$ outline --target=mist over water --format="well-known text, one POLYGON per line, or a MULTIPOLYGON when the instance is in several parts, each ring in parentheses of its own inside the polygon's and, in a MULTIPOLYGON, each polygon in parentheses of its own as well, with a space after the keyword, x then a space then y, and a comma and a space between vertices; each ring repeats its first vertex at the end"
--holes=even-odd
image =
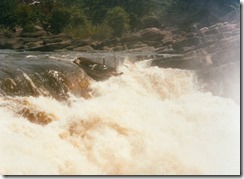
POLYGON ((0 100, 0 158, 0 174, 106 174, 113 175, 122 174, 127 175, 134 174, 141 175, 145 174, 168 175, 175 174, 179 175, 240 174, 240 107, 231 99, 214 96, 209 92, 203 92, 195 79, 194 71, 174 69, 164 69, 156 67, 150 67, 150 60, 133 63, 126 59, 118 70, 124 74, 99 82, 89 80, 89 98, 84 98, 70 93, 68 99, 64 101, 41 95, 36 97, 14 96, 10 97, 2 96, 0 100))

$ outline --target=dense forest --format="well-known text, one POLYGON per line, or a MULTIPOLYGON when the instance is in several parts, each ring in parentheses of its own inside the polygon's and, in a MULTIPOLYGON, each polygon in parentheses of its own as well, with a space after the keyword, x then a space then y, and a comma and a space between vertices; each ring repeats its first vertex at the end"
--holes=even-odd
POLYGON ((35 25, 39 25, 44 29, 54 34, 63 33, 76 37, 88 37, 96 39, 100 39, 112 37, 118 37, 126 33, 137 31, 144 28, 151 27, 159 27, 164 26, 184 28, 188 28, 193 25, 202 26, 210 25, 220 21, 222 17, 240 8, 240 2, 237 0, 0 0, 0 29, 9 31, 18 28, 23 28, 24 31, 33 33, 35 25))

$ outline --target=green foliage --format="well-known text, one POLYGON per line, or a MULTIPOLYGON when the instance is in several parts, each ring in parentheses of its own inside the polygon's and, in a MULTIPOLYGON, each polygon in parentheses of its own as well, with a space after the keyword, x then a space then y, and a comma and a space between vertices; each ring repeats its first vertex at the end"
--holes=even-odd
POLYGON ((35 30, 34 24, 31 22, 28 23, 23 26, 24 33, 25 32, 34 32, 35 30))
POLYGON ((87 18, 83 10, 83 9, 76 7, 72 7, 71 9, 70 22, 69 22, 72 27, 83 26, 85 26, 91 22, 87 19, 87 18))
POLYGON ((113 8, 117 6, 119 1, 120 0, 82 0, 82 5, 89 20, 90 19, 95 25, 103 23, 104 20, 108 11, 113 8))
POLYGON ((70 20, 71 14, 71 12, 66 8, 60 7, 62 8, 56 8, 52 13, 50 20, 51 30, 52 32, 58 34, 56 33, 61 33, 63 30, 68 24, 70 20))
POLYGON ((115 7, 107 12, 106 18, 106 22, 108 26, 112 29, 112 34, 115 36, 121 36, 121 35, 129 30, 129 16, 128 14, 123 8, 119 7, 115 7))
POLYGON ((95 40, 103 40, 112 37, 112 31, 109 26, 106 25, 108 24, 93 25, 89 23, 84 26, 77 26, 75 27, 69 26, 64 29, 64 33, 71 36, 76 39, 91 38, 95 40))
POLYGON ((142 20, 141 24, 142 28, 157 27, 161 26, 160 25, 160 22, 158 17, 155 15, 148 15, 150 16, 146 16, 142 18, 142 20))
POLYGON ((45 29, 55 33, 64 32, 80 38, 88 38, 101 39, 113 36, 119 36, 128 31, 136 31, 148 27, 157 27, 162 25, 186 28, 196 23, 201 24, 201 26, 207 26, 220 21, 222 17, 234 11, 236 12, 240 11, 240 4, 239 0, 139 0, 56 0, 39 0, 38 4, 32 5, 33 0, 0 0, 0 27, 10 30, 17 26, 21 26, 26 31, 30 32, 34 30, 34 25, 40 25, 45 29))
POLYGON ((226 14, 231 11, 233 11, 233 5, 237 3, 238 3, 239 5, 238 0, 206 0, 202 1, 196 0, 190 0, 186 1, 180 0, 171 0, 171 2, 167 4, 167 6, 165 9, 166 13, 165 13, 163 18, 161 19, 164 21, 168 24, 170 25, 174 24, 179 27, 185 28, 190 26, 195 23, 199 23, 203 26, 212 24, 221 21, 221 17, 222 17, 226 14))
POLYGON ((87 38, 91 37, 92 33, 92 26, 89 24, 88 24, 81 26, 81 25, 74 27, 70 26, 72 25, 67 26, 64 30, 64 33, 73 37, 74 38, 78 39, 87 38))
POLYGON ((83 9, 76 7, 72 7, 71 12, 69 23, 64 30, 65 33, 75 38, 86 38, 91 36, 92 34, 92 26, 90 21, 88 20, 83 11, 83 9))
POLYGON ((112 29, 106 24, 104 23, 99 25, 93 26, 93 29, 92 38, 98 40, 103 40, 109 38, 113 37, 112 36, 112 29))
POLYGON ((22 27, 28 31, 31 29, 32 24, 36 23, 37 19, 37 18, 36 14, 34 10, 31 6, 27 5, 21 5, 17 8, 16 13, 17 17, 18 17, 17 21, 18 25, 22 26, 22 27))
POLYGON ((17 0, 1 0, 0 3, 0 25, 4 26, 5 27, 13 28, 16 24, 17 20, 16 12, 15 14, 17 7, 17 0))

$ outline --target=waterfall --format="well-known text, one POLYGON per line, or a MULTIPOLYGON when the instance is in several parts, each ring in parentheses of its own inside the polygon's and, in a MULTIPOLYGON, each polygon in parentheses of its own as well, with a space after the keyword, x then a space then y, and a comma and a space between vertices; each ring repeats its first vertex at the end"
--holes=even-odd
MULTIPOLYGON (((227 175, 240 174, 240 106, 231 99, 215 96, 209 92, 203 91, 196 80, 194 71, 168 68, 164 69, 156 67, 150 67, 150 59, 134 63, 126 59, 117 69, 124 74, 112 77, 104 81, 95 81, 87 78, 88 98, 73 92, 80 90, 82 85, 75 86, 75 81, 71 84, 72 77, 67 77, 69 69, 65 72, 54 68, 49 68, 45 74, 52 75, 54 80, 66 85, 68 92, 65 100, 60 100, 40 91, 45 90, 50 93, 47 86, 41 89, 42 70, 39 74, 39 78, 30 77, 32 73, 27 74, 28 70, 23 73, 26 80, 39 90, 39 95, 34 96, 26 95, 4 95, 0 97, 0 159, 0 173, 5 175, 12 174, 66 174, 137 175, 227 175)), ((13 87, 17 81, 11 78, 13 87)))

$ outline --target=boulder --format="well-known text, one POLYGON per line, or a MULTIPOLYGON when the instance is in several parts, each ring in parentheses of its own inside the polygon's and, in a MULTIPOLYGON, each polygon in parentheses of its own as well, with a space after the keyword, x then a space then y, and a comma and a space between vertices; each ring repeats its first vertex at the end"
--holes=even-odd
POLYGON ((145 45, 145 46, 138 48, 134 48, 129 50, 129 51, 134 52, 154 52, 155 50, 155 48, 154 47, 145 45))
POLYGON ((175 53, 173 49, 172 50, 172 45, 167 45, 169 46, 165 46, 157 48, 155 52, 158 54, 170 54, 175 53))
POLYGON ((112 47, 118 45, 120 43, 120 39, 118 38, 111 38, 113 39, 109 39, 102 41, 102 45, 112 47))
POLYGON ((141 40, 141 35, 137 34, 131 34, 133 35, 126 36, 121 38, 121 42, 124 43, 135 43, 141 40))
POLYGON ((44 30, 41 26, 37 25, 34 26, 36 32, 37 31, 44 31, 44 30))
POLYGON ((13 49, 23 49, 24 47, 24 42, 22 38, 15 37, 17 38, 9 38, 11 39, 6 38, 1 40, 1 46, 2 48, 13 49))
POLYGON ((61 42, 64 40, 61 38, 43 38, 43 44, 46 45, 44 44, 57 43, 61 42))
POLYGON ((90 44, 90 45, 93 49, 98 50, 100 49, 101 45, 102 42, 98 41, 95 41, 90 44))
POLYGON ((31 33, 23 32, 23 31, 17 36, 21 37, 34 38, 43 37, 41 36, 46 36, 49 34, 47 32, 43 30, 44 31, 38 31, 31 33))
POLYGON ((40 41, 34 40, 36 41, 30 42, 25 43, 25 47, 28 51, 28 49, 36 48, 42 46, 43 46, 43 41, 39 40, 40 41))
POLYGON ((165 35, 164 39, 161 40, 163 46, 172 45, 173 43, 173 39, 172 34, 168 34, 166 35, 165 35))
POLYGON ((85 46, 77 47, 73 49, 74 51, 85 52, 94 52, 94 50, 91 46, 87 45, 85 46))
POLYGON ((212 43, 219 41, 222 37, 223 39, 223 35, 219 33, 219 34, 204 35, 203 34, 202 41, 205 43, 209 43, 207 44, 212 43))
POLYGON ((173 43, 173 46, 172 46, 174 50, 178 52, 182 52, 184 51, 183 47, 189 47, 198 45, 200 42, 200 38, 196 37, 192 37, 194 38, 188 38, 181 40, 179 40, 173 43))
POLYGON ((222 32, 232 31, 241 29, 239 28, 241 27, 237 24, 223 23, 225 24, 218 29, 222 32))
POLYGON ((124 47, 122 46, 117 46, 113 48, 113 51, 123 51, 124 49, 124 47))
POLYGON ((141 35, 141 39, 144 40, 162 40, 164 38, 164 34, 163 33, 160 29, 156 28, 148 28, 143 30, 142 30, 137 33, 140 37, 141 35))
POLYGON ((148 45, 148 46, 152 46, 156 48, 161 47, 162 46, 162 42, 161 41, 153 40, 146 40, 142 42, 148 45))
POLYGON ((147 44, 143 43, 139 41, 140 42, 138 42, 134 44, 132 44, 131 48, 141 48, 147 46, 147 44))
POLYGON ((92 43, 91 40, 88 39, 82 40, 79 39, 79 40, 74 39, 76 40, 72 40, 71 44, 72 42, 72 46, 77 47, 89 45, 92 43))
POLYGON ((50 51, 59 50, 65 48, 71 44, 71 42, 69 41, 64 41, 59 43, 55 43, 44 45, 42 40, 40 44, 40 40, 39 42, 31 44, 28 45, 33 45, 33 47, 28 46, 29 49, 27 50, 34 51, 50 51))
POLYGON ((188 52, 196 49, 196 46, 194 45, 190 46, 183 47, 183 51, 186 52, 188 52))
POLYGON ((219 33, 219 27, 214 27, 216 28, 210 28, 204 32, 204 34, 209 35, 215 35, 219 33))

